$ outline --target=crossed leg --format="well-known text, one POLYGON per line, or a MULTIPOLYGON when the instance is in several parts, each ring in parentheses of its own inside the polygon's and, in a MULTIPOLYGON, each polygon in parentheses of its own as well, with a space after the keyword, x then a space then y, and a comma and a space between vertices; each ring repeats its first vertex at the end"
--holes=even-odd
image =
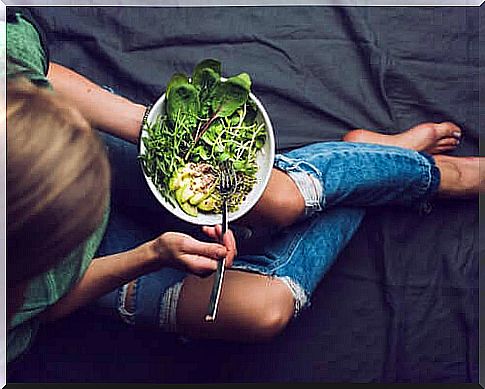
MULTIPOLYGON (((444 122, 442 123, 422 123, 402 133, 394 135, 385 135, 367 130, 359 129, 350 131, 344 136, 343 141, 357 143, 369 143, 387 146, 396 146, 417 151, 424 151, 433 155, 436 165, 440 171, 440 185, 438 189, 438 196, 445 197, 472 197, 485 190, 485 170, 480 168, 480 164, 485 165, 485 158, 475 157, 455 157, 437 154, 454 150, 459 144, 462 133, 461 129, 453 123, 444 122)), ((301 215, 305 207, 303 198, 293 180, 285 173, 274 168, 267 187, 261 199, 244 221, 247 225, 257 225, 267 223, 281 227, 285 227, 294 223, 301 215)))
POLYGON ((424 151, 434 155, 435 162, 440 171, 441 176, 438 197, 459 197, 463 198, 475 196, 485 191, 485 170, 479 166, 485 163, 485 159, 481 157, 456 157, 444 155, 436 155, 444 152, 453 150, 459 145, 462 132, 460 128, 451 122, 444 122, 440 123, 422 123, 402 133, 394 135, 385 135, 362 129, 352 130, 345 135, 343 140, 348 142, 369 143, 402 147, 418 151, 424 151))
MULTIPOLYGON (((258 274, 228 269, 221 298, 218 319, 215 323, 204 323, 203 319, 214 277, 202 278, 190 275, 185 279, 178 302, 177 319, 179 331, 190 336, 254 341, 259 340, 270 339, 281 331, 293 317, 295 301, 289 289, 281 280, 258 274)), ((462 131, 452 123, 424 123, 398 135, 383 135, 364 130, 355 130, 348 133, 343 140, 349 142, 362 142, 401 147, 435 154, 455 149, 462 131)), ((299 190, 291 178, 286 173, 274 168, 268 185, 259 202, 244 221, 249 224, 265 222, 281 227, 291 225, 303 214, 305 206, 304 200, 299 190)), ((436 164, 440 171, 441 179, 438 191, 442 196, 463 197, 477 194, 483 187, 484 180, 479 171, 480 158, 468 157, 464 158, 441 155, 434 155, 436 164)))

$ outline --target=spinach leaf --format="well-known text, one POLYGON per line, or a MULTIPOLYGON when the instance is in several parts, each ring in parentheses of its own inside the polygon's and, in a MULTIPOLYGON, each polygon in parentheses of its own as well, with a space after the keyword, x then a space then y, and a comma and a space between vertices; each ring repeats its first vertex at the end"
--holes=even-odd
POLYGON ((200 130, 194 140, 194 146, 200 138, 216 119, 220 117, 228 117, 235 113, 237 109, 246 103, 250 94, 251 81, 250 76, 246 73, 239 73, 241 74, 229 78, 224 82, 217 83, 218 84, 213 92, 211 100, 212 115, 200 130))
POLYGON ((192 78, 192 82, 198 91, 200 103, 200 109, 199 116, 202 118, 207 118, 210 113, 211 103, 210 101, 215 89, 220 82, 221 74, 221 64, 219 61, 211 59, 207 59, 202 61, 195 67, 192 78))
POLYGON ((205 89, 212 89, 215 85, 221 78, 221 64, 219 61, 211 59, 206 59, 197 64, 194 70, 192 77, 192 82, 200 92, 205 89))
POLYGON ((225 82, 218 84, 214 92, 211 103, 213 112, 219 117, 226 117, 231 115, 241 106, 247 101, 250 92, 251 82, 249 75, 246 73, 240 73, 239 75, 228 78, 225 82))
POLYGON ((189 128, 195 127, 197 124, 197 117, 200 107, 200 103, 197 90, 189 81, 188 77, 181 73, 176 73, 171 79, 167 87, 166 97, 167 101, 166 108, 169 119, 174 123, 176 118, 180 113, 182 119, 189 128))

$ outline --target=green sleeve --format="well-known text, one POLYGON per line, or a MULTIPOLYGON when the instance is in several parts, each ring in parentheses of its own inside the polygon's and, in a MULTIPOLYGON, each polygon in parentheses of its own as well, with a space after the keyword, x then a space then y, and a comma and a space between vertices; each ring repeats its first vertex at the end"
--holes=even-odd
POLYGON ((48 63, 47 54, 42 45, 40 35, 35 26, 19 14, 21 13, 16 13, 14 17, 9 19, 6 24, 6 37, 7 65, 7 78, 19 76, 25 76, 39 86, 50 86, 46 76, 48 69, 48 63))

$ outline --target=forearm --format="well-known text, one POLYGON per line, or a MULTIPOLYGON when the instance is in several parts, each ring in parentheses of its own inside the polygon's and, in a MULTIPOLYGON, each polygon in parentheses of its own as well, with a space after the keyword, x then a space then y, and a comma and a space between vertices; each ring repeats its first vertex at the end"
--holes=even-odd
POLYGON ((105 294, 115 289, 144 274, 157 270, 160 266, 159 261, 159 257, 153 247, 153 242, 148 242, 132 250, 117 254, 94 259, 83 276, 73 288, 62 298, 56 303, 43 312, 42 319, 48 321, 56 320, 69 314, 81 307, 95 300, 105 294))
POLYGON ((61 65, 52 62, 49 67, 49 71, 47 76, 55 91, 59 94, 67 101, 77 107, 93 127, 120 137, 133 143, 137 142, 140 128, 146 107, 135 103, 123 97, 114 94, 102 88, 83 76, 61 65))

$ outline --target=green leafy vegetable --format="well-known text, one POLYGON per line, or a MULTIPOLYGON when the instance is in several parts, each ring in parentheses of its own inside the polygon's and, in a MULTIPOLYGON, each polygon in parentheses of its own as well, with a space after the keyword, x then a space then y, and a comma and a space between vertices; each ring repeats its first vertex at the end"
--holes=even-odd
POLYGON ((214 91, 220 82, 221 74, 221 63, 210 58, 199 63, 196 67, 193 73, 193 84, 198 90, 201 107, 199 113, 201 118, 207 118, 210 112, 211 106, 211 99, 214 91))
POLYGON ((178 115, 182 115, 187 125, 194 127, 196 126, 200 105, 197 89, 190 83, 186 75, 177 72, 171 79, 167 87, 167 91, 166 95, 167 99, 167 103, 166 107, 168 116, 173 123, 178 115))
POLYGON ((142 138, 146 151, 140 157, 145 172, 152 180, 162 195, 174 204, 174 199, 185 212, 193 216, 197 215, 198 211, 220 213, 221 199, 219 192, 215 189, 218 185, 218 167, 221 161, 231 160, 238 176, 238 188, 228 204, 231 211, 236 210, 252 189, 256 181, 255 175, 258 169, 256 160, 257 152, 263 147, 266 140, 266 129, 264 124, 257 121, 257 106, 249 99, 251 80, 247 73, 242 73, 221 81, 221 64, 217 60, 208 59, 199 63, 195 68, 191 79, 181 73, 174 74, 167 85, 166 96, 166 114, 158 116, 151 125, 145 124, 146 135, 142 138))
POLYGON ((238 75, 230 78, 226 82, 218 84, 214 92, 212 100, 212 109, 215 115, 222 117, 226 117, 231 115, 243 104, 247 101, 250 89, 251 83, 249 76, 245 73, 242 73, 238 75))

